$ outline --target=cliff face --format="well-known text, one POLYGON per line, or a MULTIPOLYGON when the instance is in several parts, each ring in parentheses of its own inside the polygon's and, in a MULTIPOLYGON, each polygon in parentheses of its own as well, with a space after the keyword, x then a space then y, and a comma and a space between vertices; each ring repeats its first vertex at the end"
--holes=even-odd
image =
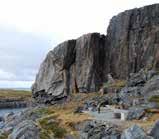
POLYGON ((111 54, 110 58, 111 62, 110 68, 113 75, 118 77, 119 78, 125 78, 129 75, 128 74, 133 72, 137 72, 142 68, 146 67, 149 68, 153 67, 158 68, 159 49, 158 44, 159 46, 159 6, 157 3, 156 5, 152 5, 137 9, 129 10, 119 14, 111 19, 109 27, 108 26, 107 36, 109 40, 111 48, 110 52, 111 54))
POLYGON ((87 92, 98 91, 102 83, 106 81, 106 74, 107 70, 104 70, 106 65, 105 60, 108 55, 106 51, 107 46, 105 46, 106 41, 105 36, 98 33, 94 33, 90 34, 84 35, 76 40, 70 40, 63 43, 59 45, 52 51, 50 51, 41 66, 35 82, 32 89, 33 91, 33 97, 37 99, 38 102, 47 103, 52 103, 60 98, 67 96, 72 92, 76 91, 83 92, 87 92))
POLYGON ((121 78, 126 79, 130 73, 134 72, 138 72, 142 68, 159 68, 159 25, 159 4, 147 6, 142 8, 129 10, 119 14, 111 19, 110 24, 107 31, 107 36, 101 35, 97 33, 87 34, 75 40, 70 40, 63 43, 57 46, 54 50, 49 53, 44 61, 41 66, 35 82, 33 86, 33 97, 40 102, 47 103, 53 102, 59 98, 66 96, 70 93, 74 91, 85 92, 89 92, 98 91, 102 85, 107 79, 107 74, 110 73, 116 78, 121 78))

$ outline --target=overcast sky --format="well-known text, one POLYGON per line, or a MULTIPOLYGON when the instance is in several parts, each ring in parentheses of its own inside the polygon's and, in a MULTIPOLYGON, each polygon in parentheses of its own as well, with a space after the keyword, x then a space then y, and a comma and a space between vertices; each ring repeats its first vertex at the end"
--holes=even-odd
POLYGON ((65 40, 70 39, 76 38, 86 33, 93 32, 99 32, 105 34, 109 21, 113 15, 115 15, 125 10, 150 4, 158 3, 159 0, 0 0, 0 87, 7 88, 5 87, 13 88, 11 87, 19 88, 23 87, 25 88, 30 87, 35 78, 37 72, 40 64, 49 50, 53 49, 57 44, 65 40))

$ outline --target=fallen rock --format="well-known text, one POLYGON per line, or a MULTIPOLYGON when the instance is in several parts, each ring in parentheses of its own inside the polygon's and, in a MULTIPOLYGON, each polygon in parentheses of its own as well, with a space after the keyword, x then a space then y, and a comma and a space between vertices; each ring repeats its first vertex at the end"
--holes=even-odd
POLYGON ((121 132, 120 134, 120 132, 115 125, 103 124, 98 122, 94 122, 90 121, 92 122, 87 123, 84 128, 83 131, 85 133, 81 134, 84 136, 84 139, 120 139, 121 132))
POLYGON ((7 112, 4 116, 4 121, 7 122, 13 119, 14 115, 14 113, 12 112, 8 113, 7 112))
POLYGON ((18 124, 17 126, 9 136, 8 139, 40 139, 39 133, 39 129, 38 128, 34 122, 30 120, 25 120, 27 121, 24 121, 18 124))
POLYGON ((127 116, 127 120, 134 120, 134 119, 138 120, 144 117, 145 113, 145 109, 141 108, 132 108, 134 109, 130 109, 127 116))
POLYGON ((152 96, 159 95, 159 84, 158 86, 159 82, 159 75, 157 75, 155 76, 148 81, 145 85, 141 93, 147 98, 150 98, 152 96))
POLYGON ((157 121, 150 131, 149 135, 153 137, 155 138, 153 139, 159 139, 159 121, 157 121))
POLYGON ((145 84, 146 80, 146 75, 144 70, 142 69, 137 73, 131 73, 130 76, 129 81, 128 79, 127 85, 130 87, 139 86, 143 86, 145 84))
POLYGON ((124 131, 122 134, 121 139, 153 139, 153 137, 147 136, 145 132, 144 133, 143 129, 136 125, 134 125, 124 131))

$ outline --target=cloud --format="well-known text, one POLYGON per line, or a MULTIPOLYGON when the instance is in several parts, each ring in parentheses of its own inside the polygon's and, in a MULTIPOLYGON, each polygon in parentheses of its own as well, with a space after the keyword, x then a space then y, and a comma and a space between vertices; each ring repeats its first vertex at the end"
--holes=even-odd
POLYGON ((0 81, 0 88, 30 88, 33 83, 33 81, 0 81))
POLYGON ((19 85, 23 85, 19 83, 21 81, 24 85, 25 87, 25 82, 30 82, 34 81, 36 73, 37 73, 40 65, 42 61, 45 57, 48 51, 54 47, 51 45, 57 45, 50 42, 50 37, 41 36, 33 33, 20 32, 15 29, 8 29, 1 27, 0 28, 0 78, 0 86, 5 85, 1 82, 5 81, 4 82, 7 86, 17 82, 19 85), (8 82, 10 81, 11 83, 8 82))
POLYGON ((6 72, 0 69, 0 79, 3 80, 12 80, 16 79, 16 76, 14 74, 7 72, 6 72))

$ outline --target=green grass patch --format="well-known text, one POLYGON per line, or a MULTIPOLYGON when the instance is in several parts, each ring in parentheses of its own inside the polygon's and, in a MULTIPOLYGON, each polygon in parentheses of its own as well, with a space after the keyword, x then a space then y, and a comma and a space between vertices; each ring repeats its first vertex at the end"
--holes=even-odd
MULTIPOLYGON (((53 134, 55 138, 63 138, 67 132, 65 128, 64 128, 59 125, 59 121, 56 120, 57 116, 53 115, 53 116, 46 117, 40 120, 39 119, 39 123, 41 127, 42 131, 41 136, 45 136, 45 134, 49 135, 53 134)), ((47 139, 47 137, 45 138, 47 139)))
POLYGON ((126 81, 124 80, 117 80, 113 83, 106 83, 105 82, 104 87, 109 88, 116 88, 116 89, 124 87, 126 85, 126 81))
POLYGON ((46 108, 35 108, 37 109, 33 110, 33 113, 35 113, 39 115, 49 115, 54 113, 54 111, 50 109, 49 110, 46 106, 46 108))
POLYGON ((0 135, 0 139, 8 139, 8 134, 7 133, 3 133, 0 135))
POLYGON ((155 96, 151 96, 149 99, 149 102, 155 102, 159 104, 159 95, 153 95, 155 96))

